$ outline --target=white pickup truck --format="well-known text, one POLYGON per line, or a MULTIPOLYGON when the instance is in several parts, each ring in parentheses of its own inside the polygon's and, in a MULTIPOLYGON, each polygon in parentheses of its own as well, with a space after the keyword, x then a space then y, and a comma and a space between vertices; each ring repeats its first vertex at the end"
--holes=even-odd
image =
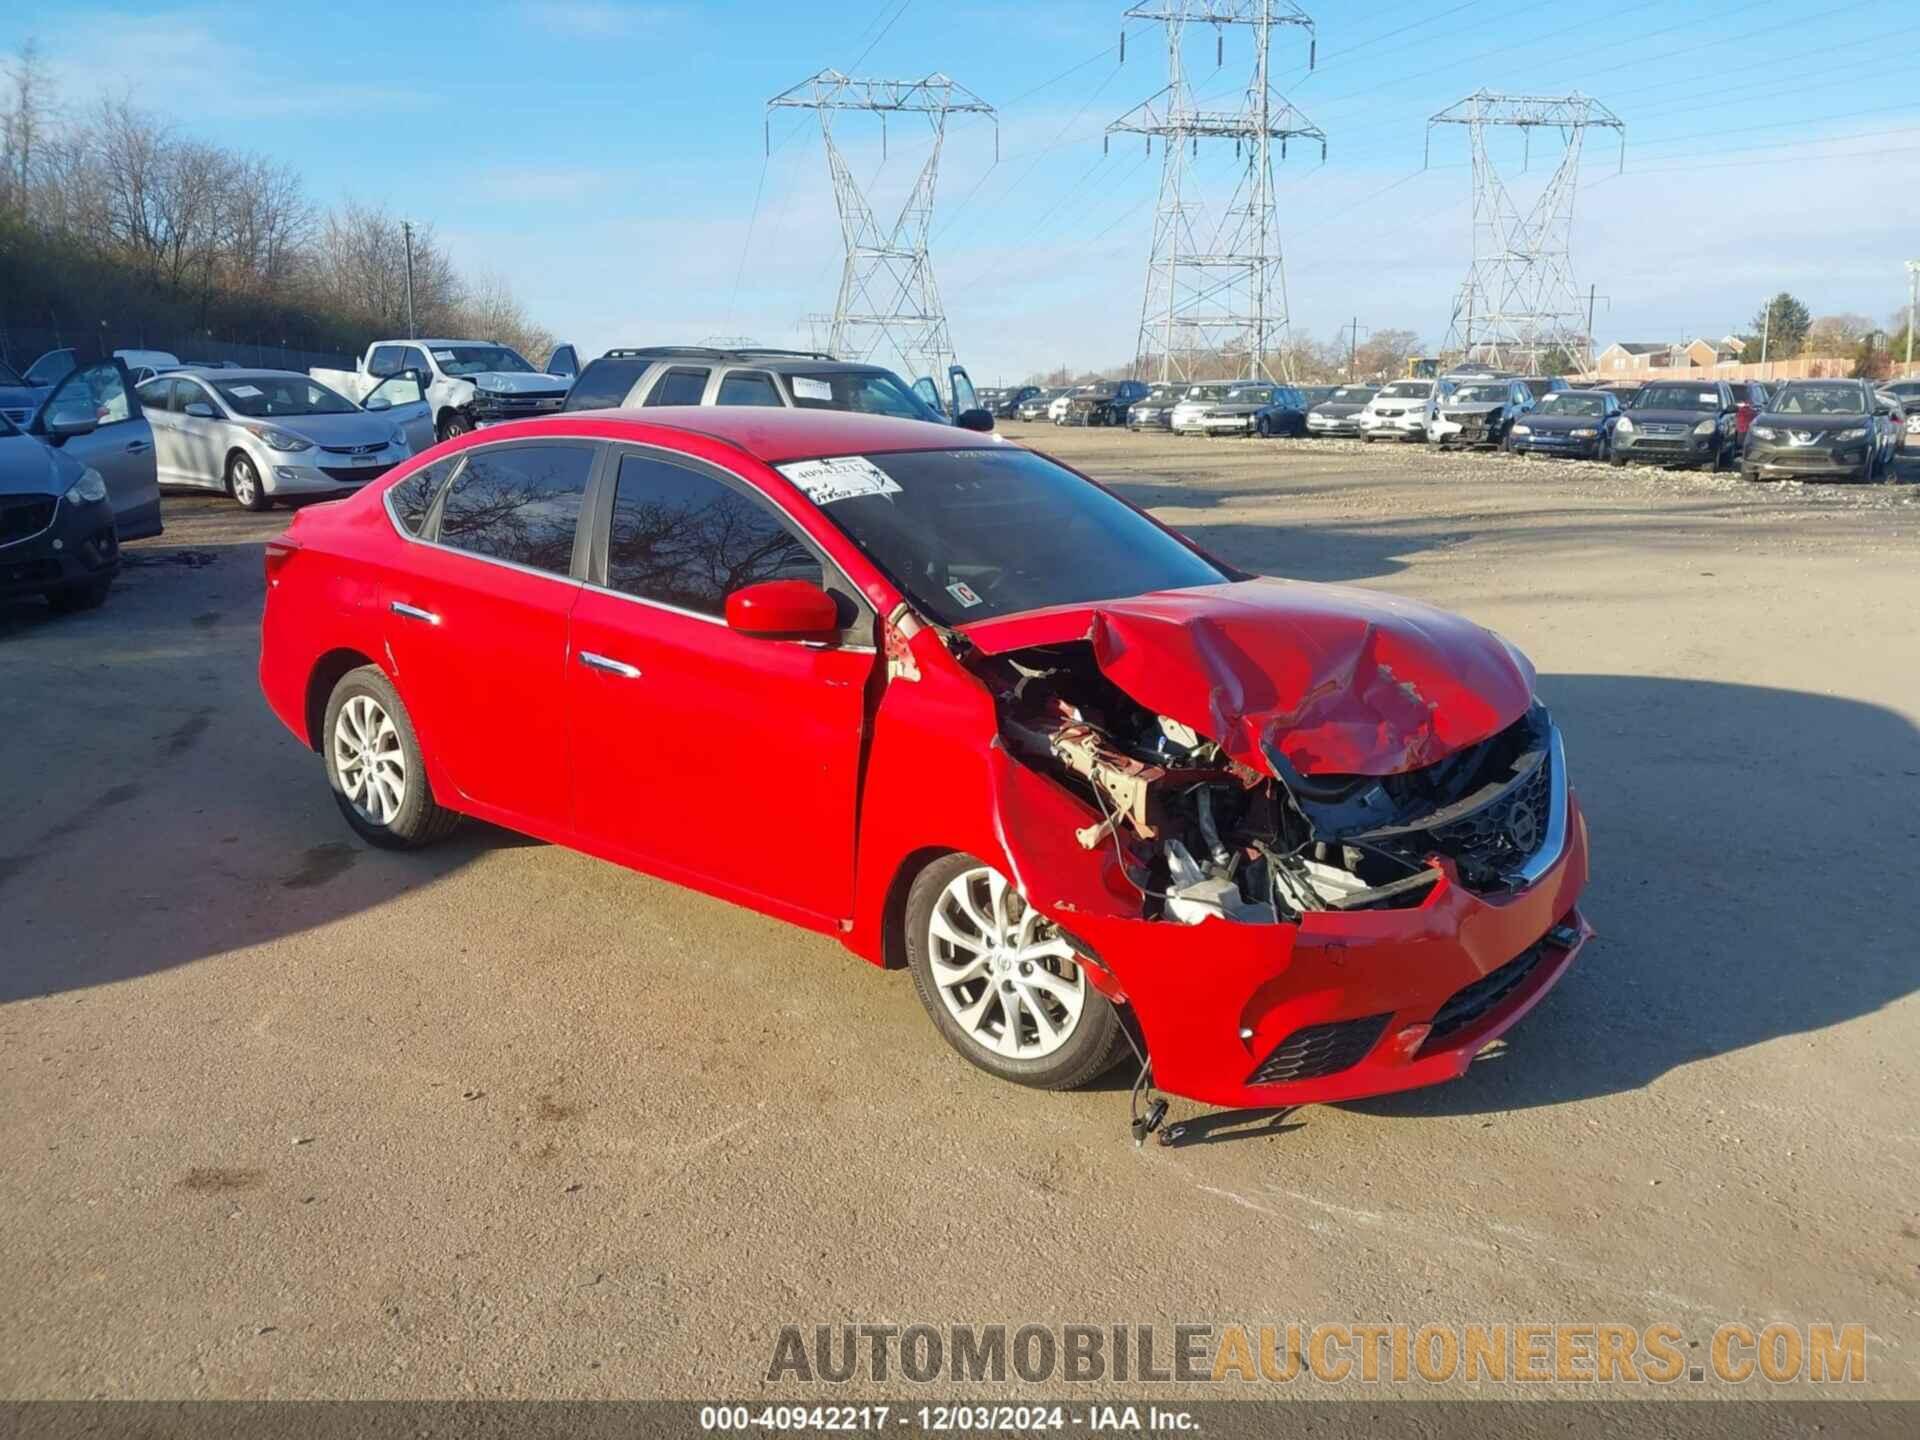
POLYGON ((310 377, 360 403, 386 378, 412 370, 424 377, 426 396, 432 408, 436 438, 444 440, 485 425, 559 412, 579 367, 573 346, 557 347, 546 371, 538 371, 514 350, 497 342, 447 339, 378 340, 369 346, 353 372, 318 368, 309 370, 310 377))

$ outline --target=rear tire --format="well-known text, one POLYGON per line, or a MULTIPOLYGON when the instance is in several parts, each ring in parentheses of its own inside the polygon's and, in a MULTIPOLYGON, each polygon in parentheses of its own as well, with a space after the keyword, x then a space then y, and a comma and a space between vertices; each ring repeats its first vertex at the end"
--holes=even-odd
POLYGON ((918 995, 940 1033, 967 1060, 996 1077, 1038 1089, 1061 1090, 1083 1087, 1114 1066, 1130 1048, 1118 1011, 1094 986, 1053 923, 1027 908, 1013 887, 997 871, 968 855, 955 853, 933 862, 915 877, 905 906, 906 948, 918 995))
POLYGON ((1627 463, 1627 457, 1610 450, 1606 462, 1611 466, 1617 468, 1624 467, 1627 463))
POLYGON ((327 704, 320 740, 329 785, 345 819, 359 836, 375 846, 396 850, 417 848, 443 839, 458 825, 461 815, 438 804, 432 795, 417 737, 403 703, 388 678, 374 665, 349 671, 336 685, 327 704))

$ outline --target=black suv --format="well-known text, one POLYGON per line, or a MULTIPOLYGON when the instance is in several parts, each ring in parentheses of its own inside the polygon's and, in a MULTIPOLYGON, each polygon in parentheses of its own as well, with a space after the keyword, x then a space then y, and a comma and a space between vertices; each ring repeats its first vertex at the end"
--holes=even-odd
POLYGON ((997 419, 1016 419, 1023 404, 1043 393, 1041 387, 1032 385, 1007 388, 996 392, 992 401, 988 403, 985 398, 986 392, 982 392, 983 403, 997 419))
POLYGON ((1748 428, 1741 470, 1747 480, 1792 476, 1874 480, 1886 451, 1879 438, 1883 421, 1872 385, 1856 380, 1799 380, 1783 383, 1748 428))
POLYGON ((588 364, 574 382, 563 407, 566 411, 667 406, 755 406, 838 410, 957 425, 982 432, 994 428, 991 414, 984 409, 969 409, 952 422, 931 407, 892 371, 877 365, 839 361, 822 353, 769 349, 723 349, 690 345, 612 349, 588 364))
POLYGON ((1128 380, 1098 382, 1080 387, 1072 393, 1062 424, 1070 426, 1120 426, 1127 424, 1128 412, 1133 404, 1147 395, 1150 387, 1144 382, 1128 380))
POLYGON ((1719 470, 1730 466, 1738 451, 1738 406, 1728 382, 1704 380, 1651 380, 1639 390, 1615 427, 1610 463, 1618 467, 1631 461, 1645 464, 1678 465, 1719 470))

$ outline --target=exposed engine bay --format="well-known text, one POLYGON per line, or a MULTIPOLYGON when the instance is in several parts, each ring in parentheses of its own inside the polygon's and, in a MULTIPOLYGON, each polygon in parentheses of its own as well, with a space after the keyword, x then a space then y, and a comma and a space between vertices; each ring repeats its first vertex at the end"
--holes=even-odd
POLYGON ((1091 801, 1103 818, 1075 832, 1082 849, 1111 845, 1141 899, 1145 917, 1193 924, 1214 915, 1245 924, 1295 921, 1309 912, 1418 907, 1450 866, 1461 884, 1478 893, 1501 892, 1546 838, 1552 788, 1550 721, 1538 704, 1503 731, 1431 765, 1391 776, 1301 774, 1275 746, 1267 746, 1268 774, 1233 759, 1213 740, 1134 701, 1102 672, 1088 643, 1076 641, 967 658, 996 694, 1001 729, 1013 754, 1091 801))

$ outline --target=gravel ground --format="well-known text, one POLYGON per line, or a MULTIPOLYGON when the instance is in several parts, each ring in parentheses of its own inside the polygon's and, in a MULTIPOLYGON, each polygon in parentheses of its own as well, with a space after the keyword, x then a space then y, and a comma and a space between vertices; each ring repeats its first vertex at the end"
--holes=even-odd
MULTIPOLYGON (((328 800, 319 765, 267 716, 254 681, 262 538, 282 524, 207 497, 169 497, 166 537, 143 544, 104 611, 55 621, 38 605, 0 608, 0 1225, 0 1395, 13 1396, 840 1396, 761 1382, 782 1323, 1671 1321, 1701 1343, 1720 1320, 1863 1323, 1870 1395, 1920 1397, 1920 1004, 1915 1004, 1920 756, 1920 485, 1806 486, 1319 442, 1214 442, 1015 427, 1251 569, 1417 594, 1497 627, 1536 658, 1593 826, 1595 944, 1551 997, 1460 1082, 1409 1096, 1277 1115, 1201 1113, 1186 1145, 1131 1147, 1124 1084, 1061 1097, 998 1085, 939 1044, 907 984, 816 937, 577 855, 474 826, 437 851, 396 857, 355 844, 328 800)), ((743 763, 741 864, 776 864, 782 818, 743 763)))

